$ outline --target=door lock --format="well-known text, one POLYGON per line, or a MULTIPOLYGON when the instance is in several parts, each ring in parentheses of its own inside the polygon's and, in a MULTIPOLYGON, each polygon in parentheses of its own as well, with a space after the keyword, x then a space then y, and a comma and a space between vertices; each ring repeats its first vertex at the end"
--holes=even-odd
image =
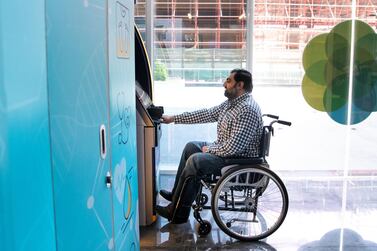
POLYGON ((111 188, 112 182, 111 172, 110 174, 109 170, 106 174, 106 186, 107 188, 111 188))

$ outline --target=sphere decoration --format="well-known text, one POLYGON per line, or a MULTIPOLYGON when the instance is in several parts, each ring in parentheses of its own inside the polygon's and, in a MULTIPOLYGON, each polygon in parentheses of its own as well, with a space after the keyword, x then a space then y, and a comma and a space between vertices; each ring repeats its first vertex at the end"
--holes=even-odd
POLYGON ((347 119, 350 115, 350 124, 356 124, 361 122, 367 118, 371 113, 377 111, 377 35, 371 26, 361 21, 355 19, 354 42, 352 45, 352 20, 347 20, 337 25, 328 33, 318 35, 309 41, 304 50, 302 62, 305 72, 302 82, 302 93, 306 102, 313 108, 319 111, 326 112, 330 118, 338 123, 345 125, 347 124, 347 119), (350 92, 350 84, 352 84, 352 95, 351 99, 349 98, 350 92), (353 62, 350 62, 351 58, 351 49, 354 53, 353 62), (352 81, 350 81, 350 76, 351 70, 353 74, 352 81), (350 109, 348 109, 350 99, 352 103, 350 109))

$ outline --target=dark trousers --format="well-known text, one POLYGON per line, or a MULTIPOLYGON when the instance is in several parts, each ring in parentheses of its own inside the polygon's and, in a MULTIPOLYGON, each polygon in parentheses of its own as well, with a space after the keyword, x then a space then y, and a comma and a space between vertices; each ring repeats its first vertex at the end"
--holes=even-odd
POLYGON ((225 164, 223 158, 217 156, 209 153, 203 153, 201 149, 208 144, 205 142, 192 141, 186 144, 181 157, 176 176, 174 186, 172 190, 173 194, 172 206, 176 208, 174 218, 188 218, 190 212, 191 206, 195 199, 198 193, 200 178, 206 175, 212 174, 217 175, 221 175, 221 169, 225 164))

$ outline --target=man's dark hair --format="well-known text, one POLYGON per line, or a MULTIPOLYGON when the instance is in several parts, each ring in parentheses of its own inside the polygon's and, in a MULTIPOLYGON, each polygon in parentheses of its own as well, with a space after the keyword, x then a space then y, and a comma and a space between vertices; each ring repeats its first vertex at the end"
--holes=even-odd
POLYGON ((240 81, 244 82, 244 88, 247 92, 251 93, 253 88, 252 78, 252 74, 248 71, 244 69, 233 69, 230 74, 235 73, 234 78, 236 82, 240 82, 240 81))

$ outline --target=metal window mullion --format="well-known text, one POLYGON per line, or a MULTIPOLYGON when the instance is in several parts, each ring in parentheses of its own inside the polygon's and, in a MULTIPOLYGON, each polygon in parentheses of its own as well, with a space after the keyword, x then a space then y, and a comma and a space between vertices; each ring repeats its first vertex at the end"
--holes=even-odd
POLYGON ((153 53, 154 49, 153 47, 154 43, 154 9, 155 1, 153 0, 147 0, 146 3, 145 12, 146 28, 145 26, 146 42, 146 47, 147 51, 150 61, 151 71, 153 76, 154 61, 154 57, 153 53))
POLYGON ((246 69, 250 71, 252 74, 253 68, 253 44, 254 40, 253 36, 254 24, 254 0, 247 0, 247 23, 246 42, 246 69))

